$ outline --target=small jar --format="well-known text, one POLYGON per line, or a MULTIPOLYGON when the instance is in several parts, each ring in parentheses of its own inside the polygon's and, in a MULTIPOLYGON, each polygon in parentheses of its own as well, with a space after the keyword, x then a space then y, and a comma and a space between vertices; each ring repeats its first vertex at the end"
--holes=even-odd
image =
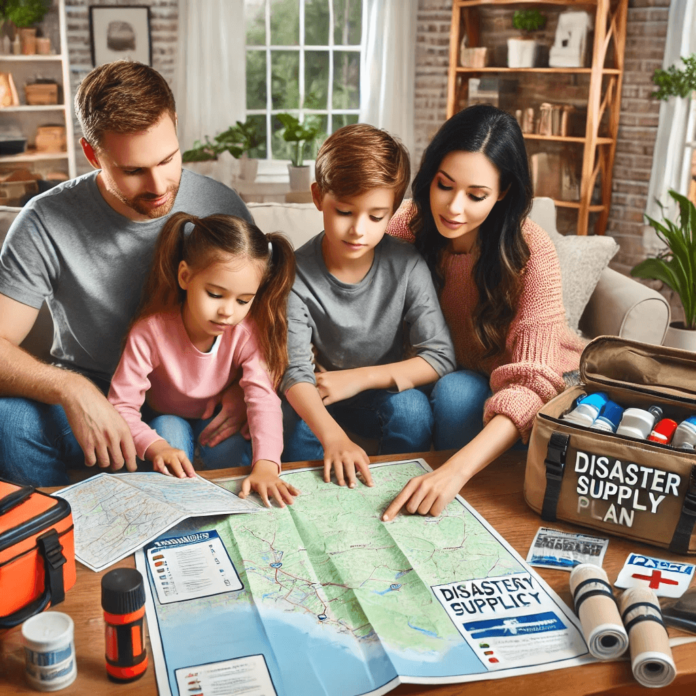
POLYGON ((55 691, 65 688, 74 682, 77 674, 74 645, 74 624, 70 616, 61 612, 49 611, 33 616, 22 624, 22 638, 25 649, 26 667, 26 677, 30 686, 39 691, 55 691))

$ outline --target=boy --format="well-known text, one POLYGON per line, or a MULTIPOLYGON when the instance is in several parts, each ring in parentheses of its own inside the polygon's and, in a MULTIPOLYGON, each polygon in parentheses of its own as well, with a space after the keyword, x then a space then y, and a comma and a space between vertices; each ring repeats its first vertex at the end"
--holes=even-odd
POLYGON ((456 367, 453 346, 426 263, 412 246, 385 235, 387 224, 403 199, 410 173, 407 150, 389 134, 363 123, 338 129, 323 145, 316 160, 316 182, 312 186, 313 201, 324 217, 324 231, 296 251, 297 275, 288 303, 288 340, 289 366, 279 387, 294 411, 286 407, 284 461, 324 459, 324 480, 328 482, 333 466, 338 484, 354 487, 356 466, 367 485, 372 485, 366 452, 349 438, 344 428, 364 437, 379 439, 381 454, 429 450, 434 419, 427 395, 415 387, 433 382, 456 367), (416 356, 405 360, 405 338, 416 356), (316 374, 314 370, 312 347, 316 354, 316 374))

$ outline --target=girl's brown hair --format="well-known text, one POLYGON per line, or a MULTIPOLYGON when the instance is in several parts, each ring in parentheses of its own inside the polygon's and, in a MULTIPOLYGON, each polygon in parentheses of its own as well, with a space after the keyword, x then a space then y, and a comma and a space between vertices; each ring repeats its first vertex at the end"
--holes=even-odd
POLYGON ((181 260, 185 261, 194 274, 216 262, 222 261, 229 255, 248 259, 263 268, 263 276, 249 313, 257 327, 257 339, 269 371, 277 387, 288 365, 286 305, 295 275, 295 259, 292 245, 286 237, 277 233, 265 234, 253 224, 243 219, 228 215, 216 215, 200 218, 184 213, 176 213, 167 222, 160 233, 155 247, 153 261, 144 289, 140 308, 134 322, 151 315, 174 310, 182 305, 187 293, 178 284, 178 271, 181 260))

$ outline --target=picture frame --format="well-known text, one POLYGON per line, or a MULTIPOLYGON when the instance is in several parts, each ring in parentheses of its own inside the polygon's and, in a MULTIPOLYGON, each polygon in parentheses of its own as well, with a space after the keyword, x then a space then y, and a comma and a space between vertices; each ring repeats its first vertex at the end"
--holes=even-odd
POLYGON ((140 62, 152 66, 151 15, 149 6, 125 5, 93 5, 89 7, 91 52, 93 66, 96 67, 117 60, 128 60, 140 62))

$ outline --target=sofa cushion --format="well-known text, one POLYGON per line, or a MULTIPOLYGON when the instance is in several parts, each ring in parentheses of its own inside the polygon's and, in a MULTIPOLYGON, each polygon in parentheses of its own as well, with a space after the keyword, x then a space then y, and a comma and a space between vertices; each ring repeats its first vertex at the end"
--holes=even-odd
POLYGON ((600 277, 620 247, 612 237, 604 236, 590 236, 562 235, 556 231, 556 210, 552 198, 535 198, 530 217, 546 231, 554 244, 559 260, 561 272, 563 299, 568 326, 574 331, 579 332, 580 319, 599 281, 600 277))
POLYGON ((264 233, 281 232, 289 238, 296 250, 310 239, 320 233, 323 229, 323 214, 311 203, 305 204, 273 203, 248 203, 247 206, 253 217, 256 224, 264 233))

